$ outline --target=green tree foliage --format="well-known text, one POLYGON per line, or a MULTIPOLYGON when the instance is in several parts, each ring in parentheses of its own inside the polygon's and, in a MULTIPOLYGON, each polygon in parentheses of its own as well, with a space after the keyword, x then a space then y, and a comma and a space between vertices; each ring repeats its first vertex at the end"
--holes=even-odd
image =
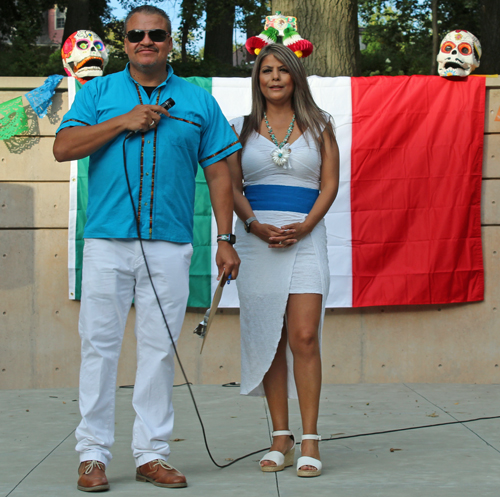
POLYGON ((499 27, 500 23, 500 2, 497 0, 480 0, 481 29, 480 34, 483 51, 483 55, 481 59, 481 65, 479 69, 482 74, 496 74, 500 73, 500 31, 499 27))
MULTIPOLYGON (((363 42, 367 47, 362 53, 362 61, 363 75, 385 74, 390 75, 407 74, 429 74, 432 63, 432 15, 431 0, 359 0, 359 12, 363 35, 363 42)), ((438 0, 437 5, 438 17, 437 21, 439 42, 446 33, 455 29, 464 29, 471 32, 481 39, 480 0, 438 0)))
POLYGON ((180 48, 180 58, 182 63, 187 63, 187 62, 197 58, 193 46, 196 41, 198 41, 198 37, 194 34, 203 15, 204 11, 204 3, 196 0, 183 0, 181 6, 181 23, 178 36, 177 37, 180 48))
POLYGON ((3 43, 8 39, 12 40, 19 35, 19 25, 24 24, 32 29, 32 33, 22 33, 29 39, 36 38, 41 30, 44 19, 44 12, 55 4, 53 0, 3 0, 0 3, 0 38, 3 43))
POLYGON ((430 18, 427 14, 427 1, 422 3, 418 0, 360 0, 359 5, 359 14, 363 31, 363 42, 367 47, 362 52, 362 70, 364 75, 384 74, 388 75, 411 74, 421 74, 423 66, 428 69, 432 45, 427 42, 430 38, 430 18))
MULTIPOLYGON (((43 25, 46 21, 46 12, 56 4, 55 0, 0 0, 0 76, 47 76, 53 74, 65 74, 61 61, 60 48, 36 46, 36 40, 42 33, 43 25)), ((80 29, 89 29, 97 33, 106 43, 110 51, 110 59, 105 72, 109 73, 122 70, 126 63, 127 59, 123 50, 123 22, 117 19, 112 15, 108 0, 57 0, 57 5, 60 10, 66 10, 66 23, 63 41, 71 34, 80 29)), ((122 5, 128 9, 144 4, 144 0, 119 0, 122 5)), ((148 0, 148 3, 158 3, 162 0, 148 0)))
POLYGON ((70 35, 79 30, 84 29, 88 29, 93 31, 99 35, 102 39, 105 39, 106 31, 106 27, 108 23, 113 21, 113 17, 107 0, 58 0, 57 4, 59 9, 66 11, 66 18, 63 36, 63 40, 66 40, 70 35))
POLYGON ((0 76, 7 76, 13 75, 22 76, 38 75, 47 58, 51 50, 46 50, 40 55, 35 44, 37 36, 41 33, 44 20, 44 12, 53 6, 53 1, 47 0, 1 0, 0 5, 0 46, 1 50, 0 67, 0 76))
POLYGON ((234 40, 233 36, 235 28, 241 29, 251 36, 262 31, 265 16, 270 14, 270 2, 266 1, 250 0, 203 0, 205 6, 204 9, 206 14, 205 33, 206 33, 205 40, 204 53, 206 58, 228 65, 232 65, 232 48, 234 40))

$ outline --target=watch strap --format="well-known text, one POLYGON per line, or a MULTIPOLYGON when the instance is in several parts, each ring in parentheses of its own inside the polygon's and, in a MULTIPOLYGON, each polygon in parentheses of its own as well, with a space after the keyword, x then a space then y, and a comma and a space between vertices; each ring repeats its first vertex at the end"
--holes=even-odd
POLYGON ((228 233, 230 234, 221 234, 217 235, 217 242, 221 241, 225 241, 228 242, 233 245, 236 241, 236 238, 234 234, 228 233))
POLYGON ((254 216, 251 217, 244 221, 246 233, 250 233, 250 226, 253 221, 257 221, 257 218, 254 216))

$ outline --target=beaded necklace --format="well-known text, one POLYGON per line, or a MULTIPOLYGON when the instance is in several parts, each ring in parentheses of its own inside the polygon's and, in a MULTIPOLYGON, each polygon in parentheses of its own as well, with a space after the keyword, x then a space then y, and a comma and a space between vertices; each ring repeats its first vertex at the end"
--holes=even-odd
POLYGON ((295 114, 293 114, 292 120, 288 128, 287 133, 284 139, 281 143, 278 143, 273 130, 270 125, 268 121, 266 113, 264 111, 264 118, 267 129, 271 139, 277 148, 272 151, 271 156, 276 165, 283 167, 285 170, 292 167, 288 165, 288 161, 291 151, 290 146, 287 142, 294 128, 295 118, 295 114))

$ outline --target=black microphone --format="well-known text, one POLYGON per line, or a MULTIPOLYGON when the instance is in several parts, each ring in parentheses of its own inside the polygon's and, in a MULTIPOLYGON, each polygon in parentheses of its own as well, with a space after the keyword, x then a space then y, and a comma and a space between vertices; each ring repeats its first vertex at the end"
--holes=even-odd
MULTIPOLYGON (((167 111, 175 105, 175 101, 171 98, 168 98, 166 101, 159 105, 162 107, 167 111)), ((129 138, 136 133, 137 133, 141 130, 134 130, 136 131, 131 131, 126 135, 125 140, 129 138)))

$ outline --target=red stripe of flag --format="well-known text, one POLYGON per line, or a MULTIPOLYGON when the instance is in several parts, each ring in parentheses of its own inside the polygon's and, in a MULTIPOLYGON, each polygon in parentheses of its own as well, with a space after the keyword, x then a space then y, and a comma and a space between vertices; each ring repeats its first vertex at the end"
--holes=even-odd
POLYGON ((481 241, 480 207, 485 101, 485 79, 472 77, 457 81, 431 76, 352 78, 352 105, 353 111, 351 185, 353 278, 353 306, 423 304, 477 301, 483 299, 484 281, 481 241))

